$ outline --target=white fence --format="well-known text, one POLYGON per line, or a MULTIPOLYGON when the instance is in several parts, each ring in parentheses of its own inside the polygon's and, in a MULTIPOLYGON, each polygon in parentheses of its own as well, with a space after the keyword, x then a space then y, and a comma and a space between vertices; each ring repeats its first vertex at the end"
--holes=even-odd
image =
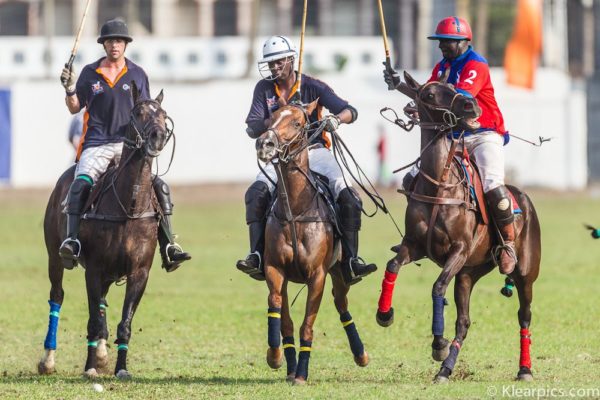
MULTIPOLYGON (((587 181, 585 92, 562 73, 551 70, 538 71, 536 90, 528 91, 506 87, 502 70, 493 70, 492 75, 501 109, 504 113, 507 128, 514 134, 536 141, 538 136, 553 137, 552 141, 537 148, 514 139, 506 147, 508 176, 512 183, 562 189, 585 187, 587 181)), ((253 141, 246 137, 244 120, 249 108, 255 80, 217 80, 201 84, 158 84, 151 78, 151 91, 155 96, 162 87, 165 91, 164 107, 174 119, 177 138, 177 150, 173 166, 166 178, 169 182, 183 184, 192 183, 246 181, 253 179, 257 170, 253 141)), ((66 138, 70 117, 63 100, 64 92, 57 79, 46 81, 17 80, 10 86, 12 93, 12 156, 10 185, 19 187, 52 185, 73 158, 73 152, 66 138)), ((398 92, 388 92, 377 67, 370 71, 370 76, 326 75, 319 76, 359 110, 358 122, 341 128, 340 132, 367 173, 374 178, 377 164, 376 145, 380 128, 385 128, 388 139, 388 164, 393 169, 414 160, 419 155, 419 129, 407 133, 384 121, 379 115, 379 110, 386 105, 400 110, 408 99, 398 92)), ((163 170, 168 162, 168 150, 160 157, 159 166, 163 170)), ((429 72, 424 71, 413 74, 421 82, 427 78, 429 72)))

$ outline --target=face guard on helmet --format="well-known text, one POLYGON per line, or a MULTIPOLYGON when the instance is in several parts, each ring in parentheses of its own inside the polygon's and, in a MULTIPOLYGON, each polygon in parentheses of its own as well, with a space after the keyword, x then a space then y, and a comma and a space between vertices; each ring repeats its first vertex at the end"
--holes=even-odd
POLYGON ((428 36, 428 39, 433 40, 472 40, 472 33, 471 28, 465 19, 453 16, 451 17, 447 17, 441 20, 438 24, 434 35, 428 36))
POLYGON ((284 36, 273 36, 266 40, 263 46, 263 58, 257 62, 260 76, 267 80, 274 80, 280 77, 283 72, 290 63, 292 64, 297 56, 296 47, 291 41, 291 40, 284 36), (286 60, 283 66, 279 66, 276 71, 272 71, 269 64, 284 59, 286 60))

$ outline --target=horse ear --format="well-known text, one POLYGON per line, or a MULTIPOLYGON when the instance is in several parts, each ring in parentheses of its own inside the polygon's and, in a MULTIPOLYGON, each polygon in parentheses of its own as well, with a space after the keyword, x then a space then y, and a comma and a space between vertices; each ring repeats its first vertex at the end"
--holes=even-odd
POLYGON ((163 90, 161 89, 160 93, 158 95, 155 100, 160 104, 162 103, 164 96, 163 90))
POLYGON ((447 83, 448 78, 450 73, 450 68, 447 68, 444 72, 439 78, 438 80, 439 82, 444 84, 447 83))
POLYGON ((406 82, 409 87, 415 91, 419 91, 417 90, 422 86, 406 71, 404 71, 404 77, 406 82))
POLYGON ((317 99, 310 103, 305 106, 306 111, 308 115, 312 114, 313 112, 316 108, 317 107, 319 98, 317 98, 317 99))
POLYGON ((134 80, 131 83, 131 91, 133 100, 133 104, 136 104, 138 100, 139 96, 139 90, 134 80))
POLYGON ((404 75, 406 83, 402 81, 396 89, 410 98, 415 99, 417 95, 418 89, 422 86, 411 77, 405 70, 404 75))

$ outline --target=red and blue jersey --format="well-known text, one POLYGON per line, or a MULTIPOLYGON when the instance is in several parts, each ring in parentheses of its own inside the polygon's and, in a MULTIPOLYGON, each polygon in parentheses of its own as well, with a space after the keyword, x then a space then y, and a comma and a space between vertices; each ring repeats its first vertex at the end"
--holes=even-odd
MULTIPOLYGON (((266 119, 271 117, 274 112, 280 108, 279 100, 280 96, 280 91, 275 81, 271 81, 263 79, 257 83, 255 87, 251 107, 245 122, 248 126, 254 132, 253 136, 257 137, 266 131, 267 127, 264 122, 266 119)), ((318 105, 313 113, 309 117, 309 122, 316 122, 322 118, 322 110, 324 106, 331 114, 338 114, 347 108, 354 110, 353 115, 357 115, 355 109, 345 100, 341 98, 325 83, 312 77, 302 74, 300 95, 302 103, 307 104, 318 99, 318 105)), ((330 143, 328 138, 324 132, 323 136, 315 141, 321 143, 329 147, 330 143)), ((288 102, 296 92, 298 81, 290 91, 288 102)))
POLYGON ((506 144, 508 137, 508 133, 505 128, 503 117, 495 98, 494 89, 491 80, 489 67, 486 59, 477 53, 469 46, 468 50, 463 54, 452 61, 443 58, 435 67, 428 82, 435 81, 450 67, 450 73, 447 82, 454 85, 457 91, 476 99, 482 111, 482 113, 478 120, 481 125, 480 131, 485 130, 493 130, 504 136, 506 144))
POLYGON ((123 141, 130 119, 130 113, 133 107, 133 99, 131 91, 131 85, 134 81, 139 90, 141 99, 150 99, 148 77, 142 68, 127 59, 123 69, 113 82, 101 73, 100 67, 101 59, 95 62, 84 67, 77 82, 76 91, 81 107, 86 109, 84 116, 83 135, 78 151, 78 157, 83 149, 110 143, 117 143, 123 141))

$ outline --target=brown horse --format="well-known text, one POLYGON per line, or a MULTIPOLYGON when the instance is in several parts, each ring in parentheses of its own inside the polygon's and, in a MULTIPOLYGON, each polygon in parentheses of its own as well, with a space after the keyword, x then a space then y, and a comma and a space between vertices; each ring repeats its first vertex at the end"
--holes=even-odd
MULTIPOLYGON (((454 159, 454 146, 449 146, 447 136, 465 118, 479 117, 480 111, 475 100, 462 95, 446 82, 447 75, 441 77, 440 81, 421 85, 405 72, 406 83, 402 83, 399 90, 414 100, 418 108, 421 130, 421 144, 420 171, 409 197, 405 220, 406 234, 400 245, 391 248, 398 254, 388 262, 377 314, 377 321, 382 326, 389 326, 393 321, 392 296, 396 278, 400 267, 427 256, 443 269, 432 288, 433 310, 432 332, 434 336, 432 347, 434 360, 443 362, 434 382, 446 382, 451 374, 470 325, 469 306, 471 291, 480 278, 494 269, 496 262, 492 253, 499 237, 492 224, 483 224, 481 215, 471 204, 463 170, 454 159), (443 337, 445 294, 448 286, 454 277, 455 281, 454 299, 456 303, 457 315, 455 337, 451 344, 443 337)), ((540 225, 533 205, 527 194, 514 187, 508 186, 523 213, 515 215, 516 248, 518 259, 517 267, 510 275, 517 289, 520 303, 518 318, 521 330, 521 349, 518 379, 532 380, 530 353, 530 334, 532 287, 539 273, 541 253, 540 225)))
MULTIPOLYGON (((126 366, 128 346, 131 335, 131 323, 146 286, 157 243, 158 209, 153 187, 152 160, 160 154, 171 134, 166 126, 167 114, 161 107, 163 96, 162 91, 155 100, 141 100, 136 85, 132 82, 133 107, 120 163, 114 170, 109 170, 97 184, 88 201, 88 212, 83 215, 79 236, 82 247, 80 262, 85 269, 85 274, 89 311, 87 330, 88 352, 83 375, 89 378, 97 377, 99 370, 107 367, 108 359, 106 344, 108 333, 105 311, 107 306, 105 298, 112 283, 125 276, 127 284, 121 320, 117 330, 118 356, 114 373, 118 378, 125 379, 131 377, 126 366)), ((55 371, 56 336, 60 309, 64 298, 62 283, 64 268, 58 252, 66 227, 63 201, 66 197, 74 175, 74 166, 60 177, 49 199, 44 220, 44 230, 48 259, 49 278, 51 283, 50 300, 50 321, 45 343, 45 354, 38 365, 39 374, 49 374, 55 371)))
POLYGON ((272 126, 256 141, 257 156, 263 161, 273 163, 277 173, 277 199, 268 218, 265 234, 266 240, 264 259, 266 281, 269 289, 268 304, 268 340, 267 363, 273 369, 281 368, 285 354, 287 366, 287 380, 297 384, 304 384, 308 376, 308 368, 313 336, 313 327, 321 302, 327 274, 332 277, 334 302, 347 336, 357 365, 366 367, 369 359, 348 309, 347 293, 350 289, 341 276, 339 240, 335 238, 333 223, 328 208, 318 190, 317 184, 308 164, 308 117, 315 109, 317 100, 304 107, 297 105, 288 105, 281 108, 272 116, 272 126), (300 329, 300 348, 297 362, 293 333, 293 323, 290 315, 287 288, 288 281, 305 284, 309 287, 304 320, 300 329), (283 352, 280 346, 283 335, 283 352))

